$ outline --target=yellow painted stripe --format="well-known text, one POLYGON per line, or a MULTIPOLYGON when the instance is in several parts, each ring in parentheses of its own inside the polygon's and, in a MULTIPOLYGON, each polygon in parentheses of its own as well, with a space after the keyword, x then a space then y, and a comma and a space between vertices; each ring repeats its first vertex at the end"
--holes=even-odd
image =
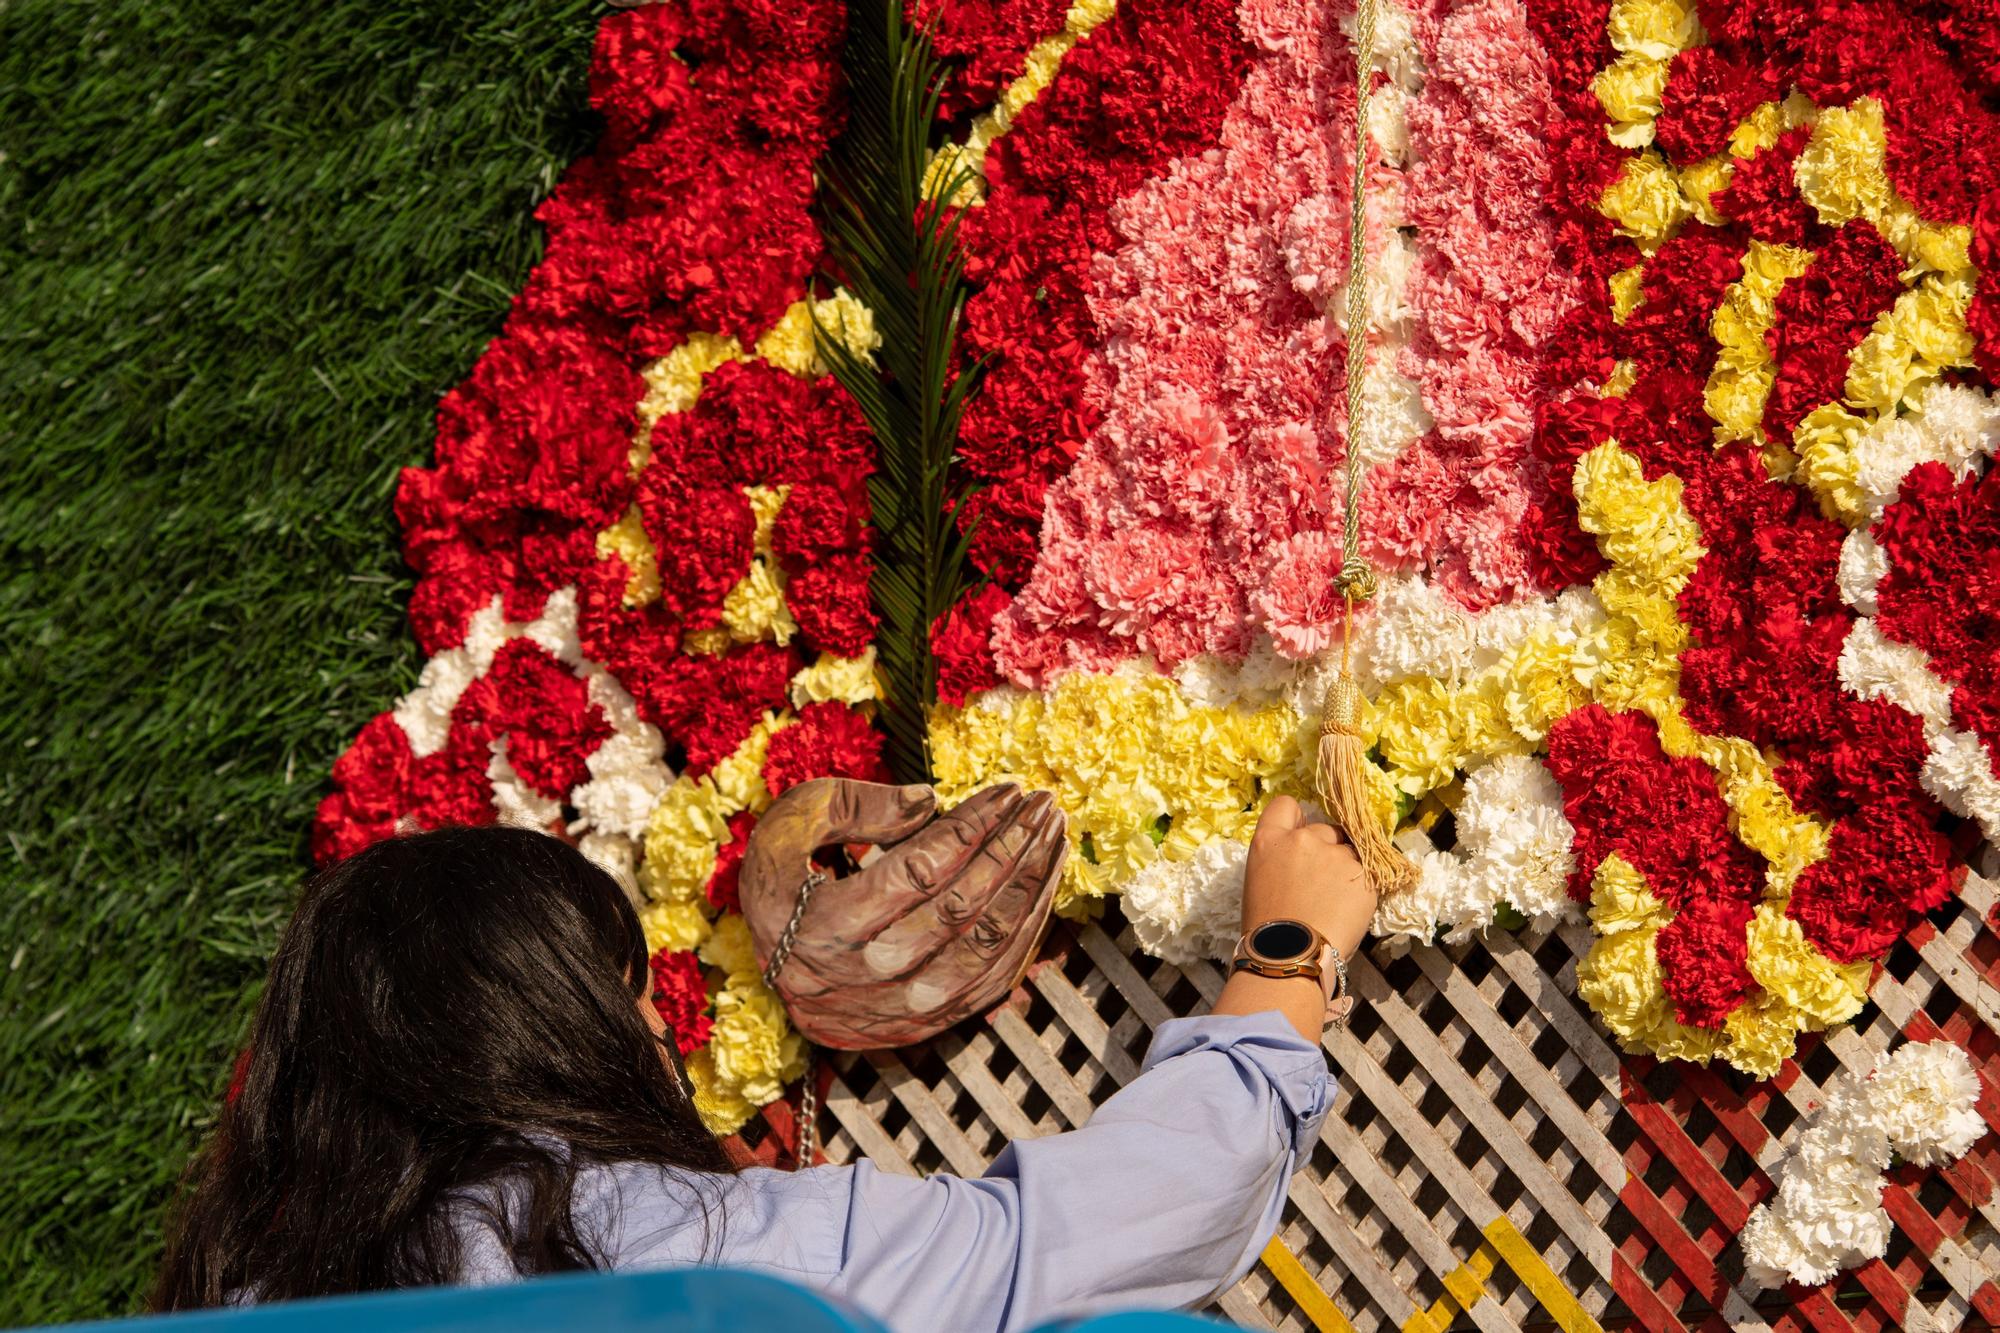
POLYGON ((1275 1235, 1263 1250, 1261 1260, 1320 1333, 1356 1333, 1351 1324, 1288 1248, 1275 1235))
POLYGON ((1402 1326, 1403 1333, 1446 1333, 1458 1310, 1468 1310, 1486 1295, 1483 1284, 1499 1261, 1498 1253, 1489 1245, 1483 1243, 1468 1261, 1440 1279, 1448 1294, 1439 1298, 1428 1310, 1415 1313, 1402 1326))
POLYGON ((1602 1333, 1601 1328, 1567 1290, 1554 1272, 1507 1218, 1502 1214, 1482 1230, 1487 1240, 1552 1317, 1563 1333, 1602 1333))

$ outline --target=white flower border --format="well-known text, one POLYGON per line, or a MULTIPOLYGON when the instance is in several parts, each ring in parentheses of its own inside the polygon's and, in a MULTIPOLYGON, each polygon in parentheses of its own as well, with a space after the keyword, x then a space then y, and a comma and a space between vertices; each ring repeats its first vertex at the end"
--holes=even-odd
POLYGON ((1976 1108, 1981 1084, 1966 1053, 1949 1041, 1911 1042, 1878 1059, 1868 1070, 1848 1070, 1827 1085, 1825 1103, 1806 1124, 1773 1174, 1777 1188, 1772 1201, 1753 1210, 1740 1236, 1748 1279, 1761 1287, 1776 1287, 1790 1280, 1810 1287, 1886 1254, 1891 1222, 1881 1203, 1883 1179, 1894 1155, 1923 1166, 1939 1165, 1963 1155, 1988 1128, 1976 1108))

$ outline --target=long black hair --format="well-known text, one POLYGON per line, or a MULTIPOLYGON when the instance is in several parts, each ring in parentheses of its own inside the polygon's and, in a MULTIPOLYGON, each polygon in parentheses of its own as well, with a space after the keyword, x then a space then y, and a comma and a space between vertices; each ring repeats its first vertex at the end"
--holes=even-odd
POLYGON ((463 1253, 454 1214, 472 1208, 522 1273, 598 1267, 604 1262, 570 1210, 576 1171, 593 1163, 636 1161, 676 1167, 708 1226, 711 1174, 732 1170, 636 1005, 650 981, 643 931, 619 884, 576 850, 549 836, 515 828, 444 829, 385 840, 314 874, 278 944, 252 1027, 247 1068, 184 1180, 151 1307, 164 1310, 455 1281, 463 1253))

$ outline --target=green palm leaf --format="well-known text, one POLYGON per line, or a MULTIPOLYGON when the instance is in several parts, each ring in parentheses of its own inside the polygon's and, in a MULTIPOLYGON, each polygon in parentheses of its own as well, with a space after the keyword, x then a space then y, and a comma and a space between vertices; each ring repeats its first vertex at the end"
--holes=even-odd
POLYGON ((842 281, 872 311, 881 340, 880 364, 852 353, 839 330, 815 325, 820 353, 859 407, 878 443, 879 465, 869 485, 876 546, 871 592, 880 621, 876 644, 886 695, 883 717, 889 764, 903 782, 930 778, 926 714, 937 687, 929 629, 968 586, 968 532, 960 531, 957 513, 972 489, 952 468, 961 415, 982 369, 980 362, 954 369, 953 349, 967 292, 958 240, 959 211, 945 206, 974 176, 961 162, 930 172, 931 142, 944 73, 925 30, 905 24, 900 0, 856 0, 843 57, 849 92, 848 126, 822 163, 820 195, 829 260, 828 279, 842 281))

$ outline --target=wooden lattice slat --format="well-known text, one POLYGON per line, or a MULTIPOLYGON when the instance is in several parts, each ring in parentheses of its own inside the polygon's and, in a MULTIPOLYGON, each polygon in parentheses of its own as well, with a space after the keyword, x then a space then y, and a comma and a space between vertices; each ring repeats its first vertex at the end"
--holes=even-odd
MULTIPOLYGON (((1576 963, 1592 942, 1587 926, 1525 931, 1396 955, 1380 944, 1351 968, 1362 1003, 1350 1028, 1324 1041, 1341 1089, 1318 1146, 1291 1186, 1289 1206, 1265 1262, 1219 1300, 1216 1313, 1249 1327, 1284 1329, 1524 1329, 1609 1327, 1863 1330, 2000 1323, 2000 1136, 1991 1133, 1948 1170, 1895 1169, 1884 1200, 1898 1229, 1889 1255, 1818 1290, 1757 1291, 1745 1282, 1735 1237, 1750 1210, 1769 1195, 1784 1141, 1842 1068, 1863 1067, 1896 1040, 1949 1038, 1969 1050, 1986 1083, 1982 1114, 2000 1128, 2000 889, 1976 873, 1891 953, 1857 1022, 1824 1038, 1808 1038, 1776 1078, 1762 1083, 1728 1071, 1621 1057, 1575 994, 1576 963)), ((1209 964, 1180 969, 1142 955, 1113 905, 1099 924, 1060 927, 1024 985, 988 1017, 911 1051, 828 1057, 819 1067, 823 1156, 836 1163, 868 1156, 887 1171, 978 1173, 1009 1140, 1071 1129, 1135 1074, 1156 1025, 1214 1002, 1223 973, 1209 964)), ((789 1106, 777 1104, 744 1137, 752 1157, 787 1164, 795 1128, 789 1106)), ((1988 849, 1983 874, 2000 873, 2000 857, 1988 849)))

